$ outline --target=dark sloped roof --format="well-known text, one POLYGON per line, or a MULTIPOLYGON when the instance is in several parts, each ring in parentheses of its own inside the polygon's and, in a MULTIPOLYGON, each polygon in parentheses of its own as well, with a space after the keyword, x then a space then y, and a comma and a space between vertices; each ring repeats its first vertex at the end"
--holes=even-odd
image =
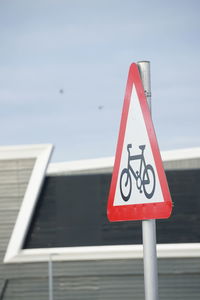
MULTIPOLYGON (((141 221, 110 223, 107 219, 106 212, 107 200, 111 176, 110 174, 83 174, 80 175, 47 176, 45 180, 31 224, 24 244, 24 248, 37 248, 60 247, 83 246, 142 244, 141 221)), ((200 242, 200 218, 199 214, 200 208, 200 190, 198 186, 200 181, 200 170, 197 169, 183 170, 168 170, 166 173, 174 205, 173 212, 170 219, 157 221, 157 243, 193 243, 200 242)))

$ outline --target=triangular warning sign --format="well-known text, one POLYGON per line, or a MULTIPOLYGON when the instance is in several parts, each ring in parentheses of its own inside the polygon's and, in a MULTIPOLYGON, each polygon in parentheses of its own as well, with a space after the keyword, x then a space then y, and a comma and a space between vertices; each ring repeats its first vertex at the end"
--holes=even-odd
POLYGON ((165 174, 155 133, 150 113, 139 72, 136 64, 132 64, 130 68, 128 78, 122 114, 116 154, 108 202, 107 214, 110 221, 140 220, 166 218, 170 216, 172 208, 172 202, 165 174))

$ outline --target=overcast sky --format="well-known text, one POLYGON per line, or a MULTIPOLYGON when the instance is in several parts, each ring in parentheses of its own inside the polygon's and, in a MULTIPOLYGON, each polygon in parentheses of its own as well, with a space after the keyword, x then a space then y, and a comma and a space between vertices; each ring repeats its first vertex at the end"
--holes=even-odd
POLYGON ((153 119, 160 149, 165 150, 200 146, 200 16, 200 0, 183 1, 169 1, 100 0, 53 0, 0 0, 0 83, 1 145, 10 145, 52 143, 56 147, 51 161, 66 161, 110 156, 114 156, 128 71, 130 63, 148 59, 151 63, 152 107, 153 119))

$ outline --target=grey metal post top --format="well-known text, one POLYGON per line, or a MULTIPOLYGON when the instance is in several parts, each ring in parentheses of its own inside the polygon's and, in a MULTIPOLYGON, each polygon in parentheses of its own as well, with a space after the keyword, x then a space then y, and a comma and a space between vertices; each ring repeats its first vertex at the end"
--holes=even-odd
POLYGON ((150 109, 151 111, 151 89, 150 72, 150 61, 140 61, 138 62, 137 63, 138 67, 143 84, 144 89, 147 100, 150 109))

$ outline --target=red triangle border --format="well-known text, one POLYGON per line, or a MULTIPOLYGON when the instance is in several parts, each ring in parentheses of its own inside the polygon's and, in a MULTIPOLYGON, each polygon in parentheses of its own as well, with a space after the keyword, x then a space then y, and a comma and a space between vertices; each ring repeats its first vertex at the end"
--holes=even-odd
POLYGON ((167 218, 170 216, 172 209, 172 202, 166 177, 164 170, 160 153, 155 132, 146 98, 143 87, 139 72, 137 65, 134 62, 130 67, 128 77, 125 94, 121 120, 118 140, 116 153, 109 195, 108 199, 107 214, 109 221, 127 221, 134 220, 157 219, 167 218), (149 203, 141 204, 113 206, 115 196, 119 170, 123 148, 125 134, 130 104, 133 85, 135 85, 136 90, 140 104, 150 143, 158 175, 160 182, 161 189, 163 194, 164 202, 149 203))

